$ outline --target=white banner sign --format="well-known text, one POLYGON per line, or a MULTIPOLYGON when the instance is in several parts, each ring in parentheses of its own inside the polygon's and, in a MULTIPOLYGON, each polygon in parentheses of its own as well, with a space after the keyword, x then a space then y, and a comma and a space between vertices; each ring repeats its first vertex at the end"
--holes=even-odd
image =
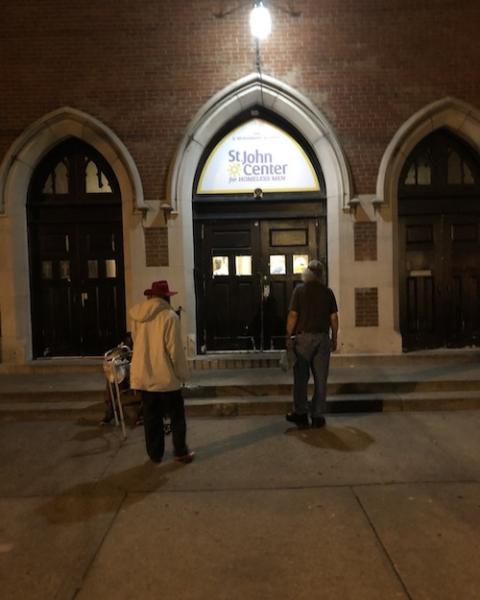
POLYGON ((264 192, 304 192, 319 191, 320 187, 316 173, 311 162, 297 141, 281 129, 262 119, 252 119, 229 133, 216 146, 207 160, 202 171, 197 189, 197 194, 219 194, 252 193, 257 187, 264 192))

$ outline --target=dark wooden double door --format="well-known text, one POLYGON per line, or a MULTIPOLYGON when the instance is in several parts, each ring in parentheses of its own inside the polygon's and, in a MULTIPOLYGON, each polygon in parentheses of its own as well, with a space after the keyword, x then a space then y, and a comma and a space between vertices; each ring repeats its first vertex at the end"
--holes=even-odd
POLYGON ((326 261, 326 231, 324 218, 302 218, 304 219, 214 220, 195 223, 196 286, 199 329, 200 351, 250 350, 267 350, 284 348, 285 340, 285 324, 290 297, 295 285, 301 281, 301 273, 311 259, 316 258, 326 261))
POLYGON ((457 347, 480 344, 480 215, 426 215, 406 216, 400 217, 400 305, 403 343, 406 350, 441 347, 457 347))
POLYGON ((30 224, 30 258, 31 262, 33 350, 35 357, 54 356, 101 355, 108 349, 118 344, 125 334, 125 305, 122 228, 119 208, 110 206, 105 222, 39 222, 30 224))

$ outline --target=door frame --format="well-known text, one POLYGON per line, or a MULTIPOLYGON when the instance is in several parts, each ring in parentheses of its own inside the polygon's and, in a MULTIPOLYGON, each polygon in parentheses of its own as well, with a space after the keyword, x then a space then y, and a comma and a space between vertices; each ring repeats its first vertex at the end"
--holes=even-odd
MULTIPOLYGON (((454 279, 452 265, 453 239, 453 228, 455 221, 468 221, 473 217, 479 229, 480 203, 480 156, 472 146, 445 128, 439 128, 422 138, 405 159, 399 176, 398 217, 398 246, 399 298, 399 324, 403 339, 403 349, 407 351, 433 348, 461 346, 460 339, 455 343, 453 330, 454 279), (431 291, 433 331, 414 334, 409 328, 407 291, 408 277, 406 260, 407 244, 406 228, 409 224, 432 225, 432 249, 433 287, 431 291), (461 169, 458 176, 461 183, 448 181, 449 158, 448 150, 460 157, 461 169), (429 177, 421 185, 416 178, 419 160, 428 154, 425 164, 429 177), (465 183, 462 172, 468 172, 474 179, 465 183), (413 179, 408 185, 405 180, 411 166, 413 179)), ((462 346, 470 345, 470 341, 465 338, 462 346)), ((417 252, 423 251, 421 241, 417 252)))
POLYGON ((69 137, 75 137, 88 143, 101 153, 114 172, 119 184, 122 206, 125 277, 125 294, 127 306, 136 298, 135 290, 143 289, 142 270, 132 268, 138 257, 137 247, 130 239, 138 217, 133 216, 136 210, 141 216, 148 207, 145 201, 140 177, 136 164, 127 148, 116 134, 99 120, 79 110, 69 107, 62 107, 45 115, 25 129, 15 140, 6 153, 0 167, 0 227, 5 259, 0 267, 4 285, 0 293, 0 305, 2 317, 1 362, 22 364, 32 359, 31 298, 29 271, 26 201, 32 173, 44 156, 54 147, 69 137))
MULTIPOLYGON (((268 204, 264 200, 250 205, 249 210, 245 212, 245 205, 243 200, 231 201, 223 211, 221 202, 207 202, 202 201, 195 205, 194 230, 195 273, 196 321, 197 328, 196 335, 196 350, 198 354, 211 352, 205 345, 205 315, 206 291, 201 292, 204 287, 204 281, 199 266, 201 262, 199 254, 202 243, 201 232, 202 225, 214 222, 236 223, 235 221, 263 222, 268 221, 288 221, 298 219, 320 221, 324 229, 326 274, 328 279, 328 232, 326 212, 326 198, 308 202, 292 202, 287 204, 275 202, 268 204)), ((320 241, 320 231, 316 231, 316 252, 321 254, 320 241)), ((259 256, 263 251, 259 246, 259 256)), ((261 234, 257 242, 261 243, 261 234)))
MULTIPOLYGON (((197 317, 198 313, 195 291, 195 263, 193 235, 194 208, 193 204, 194 180, 203 152, 217 132, 236 115, 256 106, 263 106, 293 124, 298 133, 312 149, 321 167, 325 182, 328 256, 331 287, 340 303, 342 299, 341 281, 347 269, 345 253, 340 252, 341 231, 346 219, 344 212, 348 210, 353 189, 349 165, 336 132, 327 118, 312 101, 292 87, 277 79, 262 74, 254 73, 234 82, 214 96, 200 109, 186 129, 185 134, 177 149, 169 174, 167 197, 176 219, 175 230, 178 238, 176 267, 184 276, 176 280, 179 292, 183 294, 185 305, 183 324, 189 354, 194 355, 197 348, 197 317)), ((345 299, 345 305, 349 304, 348 295, 345 299)), ((350 292, 345 287, 345 295, 350 292)))
POLYGON ((375 198, 386 218, 391 220, 392 280, 392 292, 393 326, 398 335, 399 351, 402 351, 400 308, 400 280, 401 274, 399 220, 399 202, 401 173, 404 167, 406 159, 419 142, 431 133, 441 128, 445 128, 468 144, 476 151, 480 152, 480 109, 457 98, 449 96, 437 100, 423 107, 411 115, 398 127, 384 151, 377 174, 375 198))
MULTIPOLYGON (((67 249, 63 259, 69 259, 72 278, 79 287, 67 286, 69 294, 67 301, 72 322, 72 341, 59 356, 101 356, 108 348, 99 348, 94 354, 87 348, 88 342, 85 337, 89 324, 86 319, 89 303, 83 311, 79 307, 85 303, 83 297, 94 280, 102 284, 100 289, 108 288, 111 281, 104 279, 91 280, 84 277, 86 258, 82 255, 85 250, 81 245, 88 237, 88 232, 83 240, 82 229, 87 233, 89 226, 94 234, 96 226, 110 225, 110 229, 119 229, 118 237, 121 247, 109 256, 115 255, 117 263, 115 281, 118 285, 121 296, 116 317, 123 323, 114 339, 109 340, 109 347, 116 345, 123 339, 126 330, 125 315, 125 272, 123 252, 122 209, 119 185, 112 168, 102 155, 90 145, 76 138, 69 138, 52 149, 37 166, 31 179, 27 199, 27 218, 29 249, 29 259, 32 337, 32 355, 33 359, 47 356, 40 350, 43 343, 40 328, 45 326, 39 310, 40 295, 44 289, 41 278, 39 258, 39 249, 34 246, 40 242, 41 228, 50 228, 69 232, 69 243, 75 256, 67 249), (47 178, 51 178, 56 166, 68 157, 68 192, 59 194, 47 193, 43 189, 47 178), (102 177, 110 184, 110 191, 106 193, 88 193, 86 187, 85 157, 96 166, 100 183, 102 177), (75 331, 78 339, 74 344, 75 331)), ((54 351, 53 356, 59 355, 54 351)), ((98 310, 102 308, 96 304, 98 310)))

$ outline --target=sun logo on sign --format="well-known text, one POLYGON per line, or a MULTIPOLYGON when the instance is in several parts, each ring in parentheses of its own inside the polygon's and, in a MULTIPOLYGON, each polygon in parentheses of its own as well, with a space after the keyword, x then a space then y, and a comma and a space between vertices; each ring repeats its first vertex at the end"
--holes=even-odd
POLYGON ((237 177, 240 175, 241 171, 241 167, 240 163, 233 163, 228 166, 227 170, 230 177, 237 177))

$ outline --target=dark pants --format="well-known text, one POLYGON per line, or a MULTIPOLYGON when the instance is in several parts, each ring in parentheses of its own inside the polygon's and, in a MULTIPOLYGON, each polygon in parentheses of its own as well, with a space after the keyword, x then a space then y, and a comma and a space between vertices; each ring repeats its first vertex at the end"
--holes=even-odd
POLYGON ((294 366, 294 411, 298 414, 303 415, 308 414, 309 405, 307 395, 307 387, 311 371, 314 381, 314 390, 310 408, 312 417, 321 417, 326 411, 326 397, 330 355, 330 341, 328 333, 305 333, 296 335, 295 348, 296 360, 294 366))
POLYGON ((184 404, 181 390, 164 392, 154 392, 142 391, 143 411, 146 448, 148 454, 152 461, 156 462, 160 462, 163 457, 165 448, 164 439, 164 417, 170 417, 171 422, 173 447, 175 456, 184 456, 188 451, 186 444, 186 426, 184 404))

